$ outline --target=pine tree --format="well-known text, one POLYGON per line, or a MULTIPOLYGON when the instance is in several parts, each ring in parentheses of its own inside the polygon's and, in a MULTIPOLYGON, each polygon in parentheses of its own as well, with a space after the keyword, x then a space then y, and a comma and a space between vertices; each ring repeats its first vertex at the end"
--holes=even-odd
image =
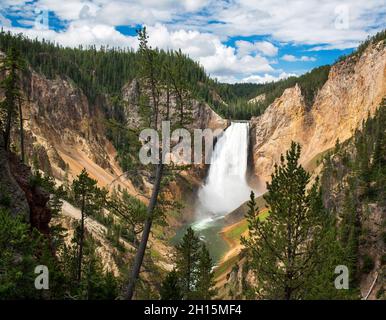
POLYGON ((321 246, 325 237, 323 225, 323 212, 317 182, 307 192, 307 187, 310 181, 310 176, 298 163, 301 150, 300 145, 293 142, 290 149, 286 154, 286 160, 282 155, 280 165, 275 165, 275 170, 272 176, 272 181, 267 184, 267 193, 264 197, 269 209, 269 217, 264 221, 260 221, 254 199, 254 194, 252 193, 247 219, 249 226, 249 238, 242 238, 242 242, 245 246, 258 282, 257 294, 265 298, 282 299, 300 299, 304 297, 306 285, 313 276, 316 265, 321 262, 323 258, 320 254, 321 246))
POLYGON ((82 171, 73 182, 72 187, 75 198, 75 200, 80 207, 81 211, 81 219, 79 229, 78 258, 77 280, 80 284, 82 273, 82 265, 84 242, 85 228, 84 224, 86 215, 91 215, 96 211, 101 209, 101 204, 103 204, 105 200, 106 195, 106 191, 101 189, 97 187, 97 181, 89 177, 87 172, 84 168, 82 171))
POLYGON ((111 272, 103 270, 103 266, 101 258, 96 249, 96 242, 90 233, 85 233, 82 272, 81 282, 78 282, 78 269, 79 233, 75 233, 70 244, 64 244, 57 253, 60 265, 65 276, 64 284, 66 285, 65 298, 71 297, 71 299, 108 300, 116 299, 118 295, 118 281, 111 272))
POLYGON ((46 237, 41 234, 35 229, 31 230, 30 225, 24 222, 20 216, 14 217, 6 210, 0 207, 0 295, 1 299, 60 299, 64 297, 64 291, 63 286, 65 282, 64 275, 61 270, 61 266, 52 252, 51 244, 46 237), (37 265, 46 265, 49 271, 49 290, 36 290, 34 284, 36 277, 34 270, 37 265))
POLYGON ((176 105, 177 109, 176 116, 177 114, 176 124, 178 128, 182 128, 191 122, 192 118, 190 101, 191 99, 190 95, 191 95, 192 88, 189 86, 184 61, 186 60, 181 51, 181 49, 174 54, 175 60, 172 65, 168 65, 166 72, 168 73, 167 78, 173 93, 176 99, 176 105))
MULTIPOLYGON (((140 44, 139 52, 141 64, 142 84, 145 88, 142 92, 150 91, 150 94, 145 94, 145 101, 150 102, 149 107, 152 107, 152 129, 158 130, 160 119, 164 112, 161 112, 159 104, 160 96, 160 91, 166 87, 170 90, 171 84, 170 77, 166 80, 162 78, 162 73, 170 74, 170 72, 165 72, 164 68, 168 65, 165 61, 168 57, 160 53, 160 51, 152 49, 148 44, 148 37, 146 31, 146 27, 138 32, 138 36, 140 44)), ((162 197, 161 188, 164 185, 162 179, 164 175, 164 154, 161 147, 159 154, 161 160, 155 167, 153 189, 147 209, 147 216, 145 221, 141 239, 134 261, 130 278, 126 292, 126 296, 129 300, 133 297, 135 285, 138 278, 145 253, 147 243, 153 222, 159 209, 167 203, 162 197)), ((189 114, 184 110, 188 110, 191 102, 183 81, 178 81, 173 84, 174 91, 184 93, 184 96, 179 100, 180 124, 183 124, 189 114)), ((170 95, 166 102, 166 120, 169 120, 170 95)), ((180 54, 181 61, 187 57, 182 58, 182 54, 180 54)))
POLYGON ((5 72, 5 77, 1 82, 0 86, 4 91, 4 99, 0 103, 0 127, 2 131, 4 139, 4 148, 9 151, 11 135, 11 129, 19 113, 20 125, 20 131, 21 153, 23 163, 24 161, 24 146, 23 123, 21 104, 20 73, 24 66, 24 62, 21 57, 20 52, 14 47, 11 46, 1 64, 0 70, 5 72))
POLYGON ((192 297, 196 284, 198 276, 198 266, 200 254, 200 242, 199 238, 195 235, 193 229, 189 227, 180 244, 176 248, 177 253, 176 256, 176 269, 180 280, 181 286, 181 290, 184 297, 188 299, 192 297))
POLYGON ((84 274, 81 289, 85 299, 90 300, 96 300, 100 299, 107 300, 114 300, 118 295, 118 286, 117 282, 115 278, 111 272, 104 272, 102 262, 99 256, 96 252, 96 246, 95 241, 91 236, 85 243, 85 253, 84 274))
MULTIPOLYGON (((143 261, 149 236, 153 222, 155 212, 161 187, 161 182, 165 165, 161 162, 156 165, 154 174, 155 179, 151 196, 147 209, 147 216, 145 221, 141 239, 135 258, 126 292, 126 296, 128 300, 131 300, 134 294, 135 285, 138 278, 143 261)), ((148 44, 148 38, 145 27, 144 29, 138 31, 138 37, 140 44, 139 52, 143 60, 141 68, 144 79, 144 82, 150 83, 150 88, 153 111, 153 129, 157 131, 158 125, 158 121, 159 111, 158 107, 159 99, 159 94, 158 81, 156 72, 161 69, 159 64, 157 62, 157 57, 156 53, 148 44)))
POLYGON ((174 268, 166 277, 162 284, 160 291, 161 300, 181 300, 183 297, 180 287, 179 282, 178 274, 174 268))
POLYGON ((164 280, 160 293, 162 299, 191 299, 196 299, 209 300, 217 293, 214 289, 214 280, 213 263, 206 245, 199 240, 191 227, 189 227, 180 243, 176 247, 176 267, 164 280), (175 289, 177 294, 172 293, 175 289))
POLYGON ((21 218, 12 216, 8 211, 0 208, 0 268, 1 272, 0 277, 0 295, 2 299, 22 299, 34 297, 34 291, 33 283, 34 275, 31 265, 38 264, 34 256, 34 252, 37 245, 35 241, 31 241, 29 234, 29 226, 25 223, 23 223, 21 218))
POLYGON ((204 243, 202 244, 199 257, 198 270, 198 278, 196 288, 196 298, 204 300, 210 300, 217 292, 213 289, 214 285, 214 272, 212 271, 213 267, 213 263, 208 250, 204 243))
POLYGON ((142 233, 147 216, 146 206, 139 200, 129 195, 125 189, 121 194, 112 194, 109 198, 106 205, 110 212, 122 218, 125 223, 126 223, 129 230, 133 237, 133 244, 138 247, 138 235, 142 233))

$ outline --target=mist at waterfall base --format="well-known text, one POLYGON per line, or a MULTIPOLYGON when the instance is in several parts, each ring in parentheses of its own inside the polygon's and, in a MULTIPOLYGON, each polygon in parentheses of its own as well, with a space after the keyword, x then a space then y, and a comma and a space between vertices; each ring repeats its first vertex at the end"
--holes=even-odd
POLYGON ((249 199, 251 188, 247 185, 246 177, 248 154, 248 138, 249 123, 240 123, 234 122, 229 126, 218 140, 211 157, 211 163, 207 177, 204 184, 197 193, 197 201, 195 211, 195 222, 182 226, 171 240, 171 244, 175 245, 179 243, 185 234, 188 227, 192 227, 201 240, 205 242, 208 248, 212 258, 215 263, 219 262, 230 247, 220 234, 221 231, 225 225, 224 216, 236 209, 242 204, 249 199))
POLYGON ((246 177, 248 154, 248 139, 249 123, 243 123, 235 122, 230 125, 219 139, 212 154, 210 168, 205 183, 198 192, 198 198, 196 208, 196 222, 193 226, 194 229, 199 230, 205 228, 211 222, 220 218, 236 209, 242 204, 249 199, 251 189, 246 181, 246 177))

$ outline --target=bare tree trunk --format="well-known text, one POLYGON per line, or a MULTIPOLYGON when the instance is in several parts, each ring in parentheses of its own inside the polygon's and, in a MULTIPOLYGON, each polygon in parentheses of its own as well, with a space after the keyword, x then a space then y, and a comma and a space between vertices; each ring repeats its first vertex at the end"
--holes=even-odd
POLYGON ((20 125, 20 136, 21 154, 21 162, 24 163, 25 163, 25 157, 24 140, 24 133, 23 120, 23 116, 21 102, 19 97, 19 102, 18 100, 19 105, 19 109, 20 125))
POLYGON ((4 136, 4 142, 6 151, 9 151, 10 149, 10 137, 11 129, 12 119, 11 112, 9 109, 8 112, 7 118, 5 131, 4 136))
POLYGON ((166 110, 167 108, 166 116, 166 120, 169 120, 170 110, 170 91, 169 86, 168 84, 166 91, 167 96, 166 97, 166 110))
POLYGON ((79 245, 78 264, 78 272, 77 277, 78 285, 79 285, 81 280, 82 266, 83 251, 84 237, 84 224, 85 212, 84 214, 85 208, 85 196, 83 195, 82 199, 81 218, 80 236, 79 245))
POLYGON ((156 166, 156 175, 151 197, 148 205, 147 212, 147 218, 145 222, 144 229, 142 235, 141 241, 137 252, 135 258, 131 275, 125 296, 126 299, 131 300, 133 296, 136 282, 138 279, 146 248, 151 229, 153 218, 154 210, 156 206, 159 192, 160 192, 160 188, 163 171, 164 166, 162 162, 156 166))

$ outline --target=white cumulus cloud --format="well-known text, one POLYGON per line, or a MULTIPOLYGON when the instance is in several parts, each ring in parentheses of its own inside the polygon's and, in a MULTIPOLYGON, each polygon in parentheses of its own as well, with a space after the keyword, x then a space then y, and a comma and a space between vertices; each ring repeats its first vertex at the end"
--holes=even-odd
POLYGON ((312 62, 318 60, 314 57, 307 56, 295 57, 294 55, 286 54, 282 56, 281 59, 288 62, 295 62, 299 61, 306 62, 312 62))
POLYGON ((240 79, 243 76, 261 72, 269 72, 274 71, 268 60, 264 57, 256 54, 252 55, 250 54, 238 55, 235 48, 223 44, 218 37, 212 34, 195 31, 176 30, 172 31, 168 30, 165 25, 157 24, 153 27, 148 27, 150 37, 149 41, 153 46, 165 49, 180 49, 185 53, 200 62, 211 75, 215 77, 222 77, 232 75, 240 79))
POLYGON ((242 56, 248 54, 252 54, 261 53, 262 55, 269 56, 276 56, 278 52, 278 48, 271 43, 267 41, 265 41, 251 42, 242 40, 238 40, 235 44, 236 45, 238 54, 242 56))

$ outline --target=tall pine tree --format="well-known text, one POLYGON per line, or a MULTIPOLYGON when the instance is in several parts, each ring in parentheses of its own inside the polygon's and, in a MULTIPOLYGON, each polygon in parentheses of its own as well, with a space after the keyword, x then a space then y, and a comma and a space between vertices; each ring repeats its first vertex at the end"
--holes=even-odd
POLYGON ((181 288, 184 298, 191 298, 192 293, 195 289, 195 283, 197 278, 198 268, 199 251, 200 247, 200 242, 199 238, 195 235, 193 229, 189 227, 180 244, 176 248, 177 252, 176 259, 176 267, 181 283, 181 288))
POLYGON ((214 280, 213 263, 208 250, 204 244, 201 247, 199 256, 198 269, 198 277, 196 287, 196 298, 204 300, 209 300, 215 296, 216 292, 213 288, 214 286, 214 280))
MULTIPOLYGON (((201 242, 194 232, 192 228, 189 227, 180 244, 176 246, 176 273, 178 277, 178 281, 182 296, 185 299, 197 299, 210 300, 215 295, 216 291, 213 289, 214 283, 213 263, 208 250, 204 243, 201 242)), ((170 282, 171 279, 166 278, 170 282)))
POLYGON ((24 162, 24 146, 23 125, 23 121, 21 109, 21 104, 20 73, 24 66, 24 62, 21 57, 20 52, 13 46, 9 48, 6 56, 2 60, 0 70, 5 72, 5 77, 1 82, 0 86, 4 91, 4 98, 0 103, 0 126, 4 139, 4 148, 9 151, 11 135, 11 129, 19 114, 20 121, 21 149, 22 159, 24 162))
POLYGON ((81 210, 81 219, 79 228, 78 257, 77 280, 79 284, 81 282, 82 274, 82 264, 84 244, 85 232, 85 219, 87 215, 91 215, 98 210, 100 210, 105 201, 106 195, 106 191, 101 189, 97 187, 97 181, 89 177, 87 172, 84 168, 82 171, 73 182, 72 187, 74 195, 75 201, 79 206, 81 210))
POLYGON ((324 236, 323 219, 324 210, 321 204, 319 188, 317 182, 307 190, 310 180, 310 176, 298 162, 301 150, 300 145, 293 142, 290 149, 286 154, 286 159, 282 155, 280 165, 275 165, 275 170, 272 176, 272 181, 267 184, 267 193, 264 198, 269 208, 269 217, 264 221, 260 221, 253 194, 252 192, 247 218, 249 225, 249 238, 242 238, 242 242, 245 246, 258 282, 257 295, 264 298, 273 299, 302 299, 305 295, 306 285, 315 274, 315 266, 323 260, 320 251, 324 236))

